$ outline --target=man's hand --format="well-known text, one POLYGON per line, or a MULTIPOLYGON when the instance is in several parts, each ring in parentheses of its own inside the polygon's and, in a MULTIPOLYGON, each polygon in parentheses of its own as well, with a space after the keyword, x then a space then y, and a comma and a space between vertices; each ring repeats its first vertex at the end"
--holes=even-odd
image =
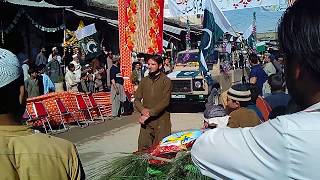
POLYGON ((150 117, 147 117, 143 115, 141 115, 139 119, 139 123, 142 124, 146 123, 144 122, 150 117))
POLYGON ((141 113, 144 117, 145 116, 149 118, 150 116, 150 110, 146 108, 145 108, 143 109, 142 109, 141 113))

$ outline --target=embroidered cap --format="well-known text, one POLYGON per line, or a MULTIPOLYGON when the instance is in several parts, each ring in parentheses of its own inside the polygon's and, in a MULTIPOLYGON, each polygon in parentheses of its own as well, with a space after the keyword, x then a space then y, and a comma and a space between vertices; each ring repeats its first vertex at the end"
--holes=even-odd
POLYGON ((9 84, 20 77, 21 73, 21 66, 18 59, 15 54, 5 49, 1 49, 0 47, 0 88, 1 88, 9 84))
POLYGON ((242 84, 237 84, 235 85, 234 85, 230 88, 229 89, 227 93, 228 98, 229 98, 236 101, 247 102, 251 100, 251 93, 247 86, 242 84))

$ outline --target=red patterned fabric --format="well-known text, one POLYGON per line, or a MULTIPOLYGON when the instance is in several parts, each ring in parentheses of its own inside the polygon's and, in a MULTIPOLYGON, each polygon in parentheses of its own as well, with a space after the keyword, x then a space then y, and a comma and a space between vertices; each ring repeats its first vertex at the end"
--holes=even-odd
POLYGON ((118 0, 118 14, 120 45, 120 50, 121 62, 120 60, 122 75, 124 76, 125 80, 124 86, 125 90, 131 93, 133 92, 133 86, 130 80, 130 76, 132 71, 132 60, 131 55, 133 51, 141 53, 146 53, 151 54, 158 53, 162 53, 163 47, 162 48, 163 40, 163 22, 164 0, 118 0))
MULTIPOLYGON (((67 110, 72 113, 72 116, 65 116, 65 122, 69 123, 74 122, 77 118, 80 122, 81 121, 85 119, 88 119, 87 114, 83 113, 85 112, 78 111, 78 109, 76 101, 76 95, 78 94, 82 95, 82 93, 73 92, 69 92, 65 91, 66 92, 57 92, 51 93, 37 97, 33 98, 29 98, 27 101, 27 110, 32 119, 36 117, 32 105, 33 102, 42 102, 46 109, 49 116, 50 116, 49 120, 51 124, 60 124, 60 116, 56 116, 60 114, 56 101, 56 99, 61 99, 62 102, 67 110)), ((103 116, 110 116, 111 114, 111 106, 110 93, 104 92, 101 92, 97 93, 93 93, 93 97, 95 98, 97 104, 105 108, 102 111, 103 116)), ((96 111, 92 109, 91 114, 95 117, 98 115, 96 111)), ((87 104, 91 104, 88 98, 84 98, 87 104)))

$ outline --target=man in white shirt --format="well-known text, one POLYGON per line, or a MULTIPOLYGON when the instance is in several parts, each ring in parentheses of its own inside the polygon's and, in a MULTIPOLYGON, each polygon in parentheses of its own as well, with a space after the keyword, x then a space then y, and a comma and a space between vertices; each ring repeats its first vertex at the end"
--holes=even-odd
POLYGON ((73 59, 74 60, 70 62, 75 66, 75 68, 74 73, 76 78, 76 82, 79 83, 81 78, 81 68, 82 68, 79 61, 79 56, 76 54, 75 53, 72 57, 73 59))
POLYGON ((209 130, 196 141, 191 152, 193 161, 200 169, 203 174, 215 179, 320 179, 319 167, 320 157, 320 57, 320 49, 315 47, 320 47, 320 10, 320 1, 304 0, 297 0, 292 6, 287 9, 282 18, 278 31, 279 42, 280 48, 286 57, 285 62, 285 76, 289 92, 291 96, 299 106, 305 110, 289 115, 279 116, 260 125, 252 128, 242 128, 232 129, 230 128, 209 130))
POLYGON ((277 70, 276 72, 276 69, 271 61, 270 55, 272 54, 269 53, 265 53, 264 62, 265 63, 263 69, 269 77, 270 75, 275 74, 276 74, 277 70))
POLYGON ((49 55, 48 62, 52 61, 54 56, 56 56, 57 59, 60 64, 61 64, 62 60, 61 56, 58 54, 58 48, 57 47, 53 47, 52 49, 52 53, 49 55))
POLYGON ((68 91, 73 91, 77 92, 78 90, 78 86, 77 88, 78 83, 76 81, 76 77, 74 72, 75 68, 74 64, 70 63, 68 66, 68 70, 65 75, 65 79, 67 90, 68 91))

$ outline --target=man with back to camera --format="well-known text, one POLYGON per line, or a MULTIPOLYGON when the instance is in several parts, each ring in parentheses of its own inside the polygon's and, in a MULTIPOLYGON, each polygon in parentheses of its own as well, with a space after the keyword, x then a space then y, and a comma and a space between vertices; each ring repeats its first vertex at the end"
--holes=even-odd
POLYGON ((259 95, 262 95, 262 91, 263 85, 267 80, 268 76, 264 70, 263 69, 259 62, 258 57, 256 54, 253 53, 249 55, 249 59, 251 66, 251 70, 249 76, 249 83, 257 86, 259 90, 259 95))
POLYGON ((260 125, 252 128, 224 129, 217 129, 208 131, 197 140, 193 147, 191 152, 193 161, 200 169, 203 175, 216 179, 319 179, 320 144, 319 140, 320 136, 320 51, 320 12, 320 2, 309 0, 298 0, 290 7, 285 12, 278 27, 279 46, 285 57, 285 75, 289 93, 294 100, 303 110, 293 114, 279 116, 260 125))
POLYGON ((51 180, 62 179, 78 180, 85 179, 84 172, 75 147, 72 143, 62 139, 39 133, 35 133, 28 127, 21 124, 20 119, 25 109, 25 102, 23 80, 23 76, 21 73, 21 67, 17 58, 14 54, 7 50, 0 48, 0 97, 1 101, 0 110, 0 162, 1 166, 0 171, 0 175, 1 179, 25 179, 40 180, 47 179, 51 180))

